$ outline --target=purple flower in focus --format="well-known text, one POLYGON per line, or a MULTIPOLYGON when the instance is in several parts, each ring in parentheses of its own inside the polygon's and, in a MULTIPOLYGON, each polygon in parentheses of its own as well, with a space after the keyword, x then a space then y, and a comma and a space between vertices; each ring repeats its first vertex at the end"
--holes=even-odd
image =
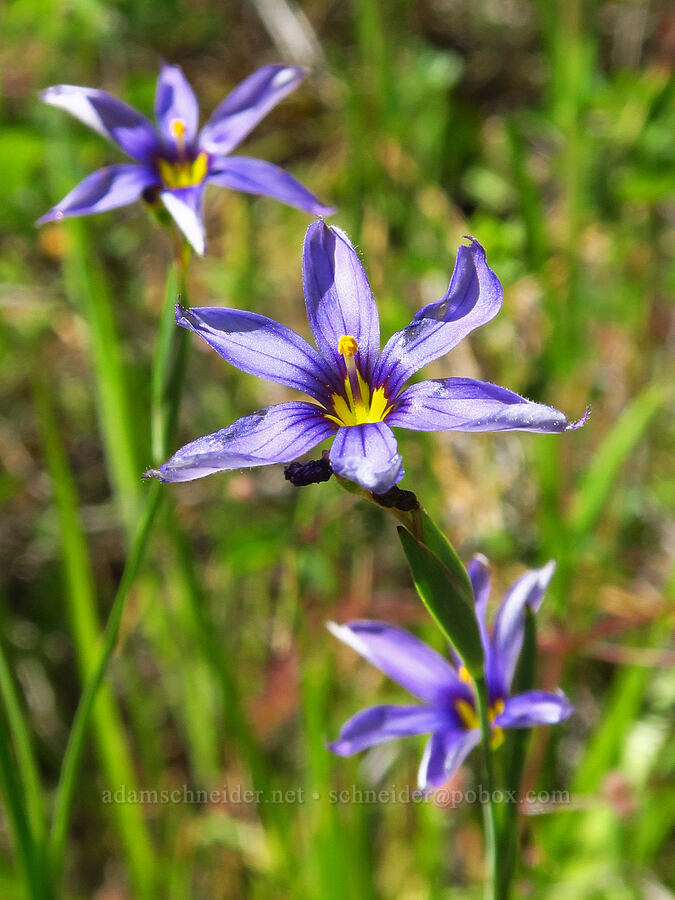
MULTIPOLYGON (((482 739, 471 678, 459 659, 456 666, 408 632, 378 621, 355 621, 342 626, 329 622, 331 632, 422 702, 414 705, 384 705, 367 708, 345 722, 338 739, 328 746, 337 755, 350 756, 367 748, 396 738, 430 733, 418 774, 418 784, 422 791, 444 783, 482 739)), ((523 641, 526 605, 534 612, 538 610, 555 568, 553 560, 541 569, 529 571, 515 582, 506 594, 495 619, 491 636, 486 629, 486 612, 489 589, 489 571, 485 557, 475 556, 468 567, 485 656, 485 670, 489 693, 494 747, 502 741, 504 729, 557 724, 572 715, 573 707, 562 692, 553 693, 535 690, 512 696, 511 686, 523 641)))
POLYGON ((334 210, 324 204, 286 171, 268 162, 248 157, 229 155, 267 113, 300 83, 306 73, 303 68, 270 64, 259 69, 236 87, 216 109, 207 123, 198 131, 199 107, 195 96, 180 67, 163 65, 158 79, 155 100, 156 128, 145 116, 102 90, 66 85, 51 86, 40 95, 43 102, 62 108, 116 144, 136 162, 112 165, 90 174, 60 202, 39 220, 37 224, 110 210, 132 203, 142 197, 159 198, 197 253, 204 254, 205 241, 202 211, 204 187, 210 183, 249 193, 269 196, 314 215, 330 215, 334 210))
POLYGON ((478 241, 461 247, 446 296, 420 309, 408 326, 392 336, 380 352, 379 318, 367 277, 353 246, 343 232, 318 220, 309 227, 304 243, 303 280, 307 314, 318 351, 292 330, 258 313, 226 308, 177 308, 177 324, 196 332, 224 359, 244 371, 308 394, 313 402, 293 401, 262 409, 217 432, 187 444, 158 469, 145 473, 167 482, 188 481, 223 470, 290 462, 329 438, 334 438, 329 457, 334 473, 376 493, 384 493, 402 479, 404 472, 392 426, 421 431, 447 430, 476 431, 528 430, 538 432, 561 432, 581 426, 586 419, 570 424, 561 411, 530 401, 502 387, 468 378, 451 378, 419 382, 403 389, 407 380, 423 366, 447 353, 474 329, 495 317, 502 303, 502 289, 478 241))

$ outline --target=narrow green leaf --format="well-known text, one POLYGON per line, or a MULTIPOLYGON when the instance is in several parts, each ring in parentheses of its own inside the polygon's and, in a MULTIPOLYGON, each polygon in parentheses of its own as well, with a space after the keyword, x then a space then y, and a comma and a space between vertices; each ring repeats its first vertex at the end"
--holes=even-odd
POLYGON ((569 520, 569 529, 577 543, 581 542, 591 531, 600 517, 623 467, 648 427, 651 420, 665 399, 665 392, 660 384, 650 384, 627 407, 595 453, 591 462, 581 478, 571 509, 569 520))
POLYGON ((44 840, 47 819, 43 791, 30 732, 15 686, 9 662, 0 643, 0 692, 11 736, 14 746, 31 828, 38 844, 44 840))
MULTIPOLYGON (((59 433, 52 399, 45 378, 40 374, 35 381, 34 399, 40 425, 47 469, 50 475, 55 505, 59 521, 59 534, 64 573, 64 594, 70 616, 72 633, 81 679, 84 684, 94 678, 99 655, 100 635, 97 618, 97 606, 93 572, 87 544, 80 517, 76 487, 59 433)), ((92 711, 99 753, 108 786, 114 788, 124 785, 136 790, 136 778, 122 720, 113 695, 107 685, 101 684, 92 711)), ((133 804, 112 804, 110 812, 116 819, 120 836, 124 844, 136 894, 140 898, 151 897, 153 889, 155 862, 151 837, 141 809, 133 804)))
POLYGON ((478 676, 482 674, 484 656, 477 622, 473 606, 469 604, 463 591, 458 588, 458 579, 432 551, 414 539, 406 529, 399 525, 398 533, 412 573, 414 583, 420 597, 439 627, 458 652, 471 674, 478 676))
POLYGON ((20 864, 24 871, 28 896, 34 900, 42 900, 51 895, 46 892, 42 854, 36 846, 30 827, 23 795, 17 776, 17 770, 9 743, 9 734, 5 722, 0 719, 0 788, 5 801, 3 812, 9 822, 14 839, 20 864))
POLYGON ((455 588, 473 612, 474 604, 473 590, 467 572, 453 546, 445 535, 425 511, 421 509, 420 516, 422 531, 422 542, 440 561, 447 570, 454 584, 455 588))

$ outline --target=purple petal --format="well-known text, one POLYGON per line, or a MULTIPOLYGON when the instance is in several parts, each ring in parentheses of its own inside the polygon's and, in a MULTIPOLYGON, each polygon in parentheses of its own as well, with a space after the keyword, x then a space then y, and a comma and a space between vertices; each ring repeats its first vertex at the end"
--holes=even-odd
POLYGON ((156 470, 148 470, 144 477, 153 477, 165 482, 189 481, 225 470, 289 462, 312 449, 332 434, 334 429, 314 405, 297 400, 268 407, 236 421, 228 427, 187 444, 156 470))
POLYGON ((324 356, 345 379, 346 373, 344 360, 338 351, 338 342, 344 334, 354 337, 359 347, 355 359, 366 381, 369 381, 379 353, 380 339, 379 317, 367 277, 359 258, 348 238, 340 229, 328 226, 321 220, 310 225, 305 238, 303 256, 303 284, 308 318, 317 345, 324 356))
POLYGON ((404 474, 396 440, 391 430, 385 423, 380 423, 341 427, 338 431, 330 452, 330 461, 334 471, 337 475, 354 482, 375 493, 384 493, 400 481, 404 474))
POLYGON ((241 142, 266 114, 300 83, 307 72, 299 67, 276 65, 268 65, 259 69, 236 87, 216 109, 208 122, 202 130, 199 139, 200 147, 210 153, 228 153, 241 142))
POLYGON ((419 310, 408 327, 394 334, 386 344, 376 368, 374 381, 377 386, 387 383, 387 396, 395 396, 408 378, 426 364, 446 354, 473 330, 494 318, 502 305, 503 293, 497 275, 487 266, 484 248, 471 238, 471 245, 459 247, 456 263, 447 293, 440 301, 429 304, 419 310))
POLYGON ((528 571, 512 585, 506 595, 496 616, 491 642, 490 665, 488 676, 491 692, 495 696, 506 697, 509 691, 519 656, 522 648, 526 605, 536 614, 541 604, 544 594, 555 571, 555 561, 551 560, 542 568, 528 571))
POLYGON ((208 307, 184 309, 178 305, 176 312, 177 323, 199 335, 225 360, 243 371, 287 386, 308 394, 321 402, 328 402, 335 376, 315 349, 291 329, 263 315, 248 311, 217 307, 208 307))
POLYGON ((455 670, 446 659, 429 646, 405 630, 378 621, 358 620, 344 625, 329 622, 327 627, 334 636, 349 646, 385 674, 418 698, 433 705, 448 705, 456 698, 471 700, 471 694, 466 684, 460 680, 455 670))
POLYGON ((45 103, 64 109, 94 130, 112 141, 133 158, 145 163, 151 163, 160 148, 155 129, 149 120, 134 109, 105 92, 97 89, 67 85, 58 85, 46 89, 40 96, 45 103))
POLYGON ((507 728, 518 728, 557 724, 569 718, 574 713, 574 708, 568 699, 562 692, 552 693, 541 691, 531 691, 506 699, 504 710, 495 720, 494 724, 498 727, 507 728))
POLYGON ((480 741, 480 732, 477 728, 470 731, 460 730, 447 730, 434 733, 427 744, 423 756, 418 773, 418 785, 421 791, 441 786, 460 766, 468 754, 480 741))
POLYGON ((453 430, 469 432, 491 432, 511 430, 523 430, 542 433, 556 433, 579 428, 586 420, 570 423, 563 413, 551 407, 530 401, 507 389, 493 384, 472 379, 455 377, 444 379, 422 381, 407 388, 400 394, 387 420, 390 425, 422 431, 453 430))
POLYGON ((452 726, 449 712, 438 708, 422 706, 407 706, 381 705, 366 709, 356 714, 344 724, 336 741, 328 744, 330 750, 339 756, 350 756, 372 746, 397 738, 427 733, 452 726))
POLYGON ((482 554, 477 554, 471 560, 467 568, 467 572, 472 585, 474 597, 476 614, 484 651, 488 653, 490 644, 487 632, 486 620, 487 614, 487 606, 490 589, 490 571, 487 559, 482 554))
POLYGON ((196 136, 199 122, 199 106, 192 88, 185 77, 181 68, 176 65, 163 65, 158 78, 155 99, 155 114, 161 135, 168 146, 172 148, 176 147, 176 135, 172 127, 174 120, 180 120, 185 125, 184 140, 187 145, 192 144, 196 136))
POLYGON ((208 182, 235 190, 270 197, 314 215, 330 215, 335 211, 333 207, 326 206, 322 202, 287 171, 271 163, 254 158, 239 156, 225 156, 212 158, 208 182))
POLYGON ((205 249, 205 232, 202 212, 203 184, 191 187, 161 191, 160 198, 180 230, 198 255, 204 255, 205 249))
POLYGON ((66 195, 63 200, 37 221, 38 225, 72 216, 87 215, 106 211, 132 203, 139 199, 144 189, 158 183, 157 176, 149 169, 134 164, 123 164, 106 167, 90 174, 66 195))

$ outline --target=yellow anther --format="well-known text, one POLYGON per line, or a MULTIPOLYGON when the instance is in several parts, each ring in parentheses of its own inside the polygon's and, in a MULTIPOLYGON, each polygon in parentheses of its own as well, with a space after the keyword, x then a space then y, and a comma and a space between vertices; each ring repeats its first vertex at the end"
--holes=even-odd
POLYGON ((347 359, 352 357, 358 352, 358 345, 356 339, 350 335, 343 335, 338 342, 338 353, 347 359))
POLYGON ((460 718, 467 729, 472 729, 479 728, 480 724, 475 710, 472 704, 462 699, 455 700, 455 708, 460 718))
POLYGON ((504 711, 505 705, 504 700, 500 698, 490 707, 489 714, 490 721, 492 722, 504 711))
POLYGON ((208 173, 208 155, 204 152, 200 152, 192 164, 192 172, 191 172, 193 183, 198 184, 202 182, 208 173))
POLYGON ((472 679, 469 673, 467 668, 463 665, 458 669, 458 675, 461 681, 469 685, 473 684, 472 683, 472 679))
POLYGON ((193 161, 181 161, 173 163, 161 158, 157 163, 160 175, 166 187, 171 188, 178 188, 189 187, 201 184, 208 172, 208 155, 202 151, 193 161))
POLYGON ((173 138, 178 142, 182 142, 187 131, 185 121, 179 118, 173 118, 170 123, 170 131, 173 138))
POLYGON ((334 393, 331 397, 333 408, 327 410, 327 418, 341 426, 347 426, 377 423, 383 421, 391 410, 383 386, 373 390, 360 373, 355 356, 358 351, 358 344, 354 336, 345 334, 339 338, 337 350, 344 360, 346 375, 344 383, 344 394, 334 393))

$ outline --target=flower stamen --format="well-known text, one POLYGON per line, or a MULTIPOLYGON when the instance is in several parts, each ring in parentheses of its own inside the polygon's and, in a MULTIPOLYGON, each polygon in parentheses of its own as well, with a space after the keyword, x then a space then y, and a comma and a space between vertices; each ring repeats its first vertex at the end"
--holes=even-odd
POLYGON ((172 136, 176 142, 180 151, 184 151, 185 143, 186 125, 183 119, 177 118, 173 118, 170 123, 170 131, 172 136))
POLYGON ((158 159, 157 164, 160 176, 166 187, 174 189, 179 188, 191 187, 201 184, 208 172, 208 155, 202 151, 193 161, 183 161, 171 162, 165 159, 158 159))
POLYGON ((355 357, 358 352, 358 343, 352 335, 344 335, 339 338, 337 349, 339 354, 344 360, 346 377, 344 383, 344 393, 335 393, 331 395, 332 409, 327 410, 327 418, 341 426, 347 426, 377 423, 383 421, 391 410, 384 387, 379 387, 373 390, 360 373, 355 357))

